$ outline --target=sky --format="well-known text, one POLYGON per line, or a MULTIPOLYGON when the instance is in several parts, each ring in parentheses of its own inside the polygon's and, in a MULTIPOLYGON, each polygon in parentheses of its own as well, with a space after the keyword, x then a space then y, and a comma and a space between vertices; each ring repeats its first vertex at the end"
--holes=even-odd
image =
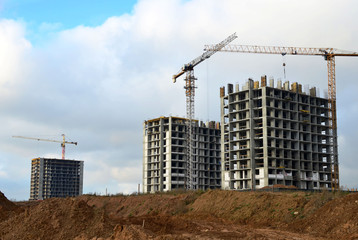
MULTIPOLYGON (((181 67, 203 53, 204 45, 218 43, 235 31, 238 37, 233 44, 309 47, 331 47, 358 52, 358 2, 353 0, 287 0, 174 0, 86 1, 0 0, 0 189, 9 199, 24 200, 29 199, 31 159, 38 157, 61 157, 61 144, 12 138, 13 135, 60 140, 63 133, 67 140, 79 142, 77 146, 68 144, 66 148, 66 158, 84 160, 84 193, 129 193, 137 191, 137 186, 142 183, 143 121, 161 116, 185 116, 185 96, 182 78, 174 84, 171 78, 181 67)), ((326 63, 321 56, 287 56, 231 53, 217 53, 195 68, 195 75, 198 79, 195 102, 195 115, 200 120, 220 121, 219 88, 230 83, 244 84, 249 77, 259 81, 261 75, 283 79, 282 64, 285 60, 287 80, 319 88, 322 96, 327 89, 327 74, 326 63)), ((339 158, 341 186, 358 189, 358 172, 356 139, 358 132, 356 125, 358 117, 358 57, 336 57, 336 66, 339 158)))

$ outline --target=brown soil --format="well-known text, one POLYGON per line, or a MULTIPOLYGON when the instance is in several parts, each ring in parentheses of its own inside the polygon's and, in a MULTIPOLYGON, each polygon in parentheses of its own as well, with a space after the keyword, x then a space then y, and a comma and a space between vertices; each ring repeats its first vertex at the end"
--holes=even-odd
POLYGON ((297 189, 297 187, 292 185, 290 186, 283 185, 279 184, 275 184, 277 185, 263 187, 260 189, 270 189, 274 188, 289 189, 297 189))
POLYGON ((93 196, 85 195, 75 198, 60 199, 56 198, 34 202, 11 203, 1 192, 0 197, 0 239, 74 239, 78 240, 97 239, 107 240, 126 239, 358 239, 358 193, 334 193, 327 192, 319 193, 308 193, 295 191, 274 193, 270 192, 243 192, 214 190, 205 192, 174 192, 162 194, 153 194, 133 196, 93 196))
POLYGON ((8 218, 14 213, 20 212, 18 211, 21 209, 12 202, 8 200, 2 192, 0 192, 0 222, 7 219, 8 218))

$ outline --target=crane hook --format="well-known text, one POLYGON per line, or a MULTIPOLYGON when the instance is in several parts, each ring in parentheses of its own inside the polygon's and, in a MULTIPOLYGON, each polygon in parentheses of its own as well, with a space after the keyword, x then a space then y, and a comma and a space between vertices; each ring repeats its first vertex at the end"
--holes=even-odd
POLYGON ((281 54, 283 59, 283 64, 281 65, 283 65, 284 79, 286 82, 286 73, 285 66, 286 68, 285 57, 286 53, 283 53, 281 54))

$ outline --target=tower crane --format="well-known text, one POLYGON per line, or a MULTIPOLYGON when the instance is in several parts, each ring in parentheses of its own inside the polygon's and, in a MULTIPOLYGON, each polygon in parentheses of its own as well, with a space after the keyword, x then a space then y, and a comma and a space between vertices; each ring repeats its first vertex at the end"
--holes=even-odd
POLYGON ((69 142, 65 140, 65 134, 62 134, 63 139, 62 141, 47 139, 36 138, 20 136, 12 136, 15 138, 21 138, 25 139, 41 141, 54 142, 61 143, 62 151, 62 159, 65 159, 65 144, 72 144, 77 145, 77 142, 69 142))
POLYGON ((358 52, 348 51, 331 48, 320 48, 298 47, 265 46, 247 45, 227 45, 219 49, 214 45, 206 45, 204 50, 209 51, 231 52, 244 53, 278 54, 283 55, 302 55, 323 56, 327 63, 328 75, 328 89, 329 111, 330 142, 331 164, 331 185, 332 189, 339 189, 339 176, 337 132, 336 96, 336 86, 335 63, 335 57, 337 56, 358 57, 358 52))
POLYGON ((185 64, 182 68, 177 74, 173 75, 173 82, 175 83, 177 78, 186 73, 185 81, 185 85, 184 87, 186 95, 186 115, 187 119, 186 124, 187 149, 187 168, 186 166, 187 171, 186 188, 189 189, 193 189, 193 158, 192 153, 193 153, 192 149, 193 129, 192 123, 194 116, 195 111, 194 106, 195 88, 195 80, 198 80, 194 76, 194 67, 210 57, 215 53, 231 42, 237 38, 236 33, 234 33, 221 42, 215 45, 215 50, 208 50, 204 52, 204 53, 187 64, 185 64))

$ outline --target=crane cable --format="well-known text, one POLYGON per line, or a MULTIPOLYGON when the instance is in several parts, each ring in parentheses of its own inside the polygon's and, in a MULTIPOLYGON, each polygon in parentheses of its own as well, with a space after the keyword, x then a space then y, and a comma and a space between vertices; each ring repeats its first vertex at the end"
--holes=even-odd
POLYGON ((286 70, 285 66, 286 68, 285 57, 286 53, 282 53, 281 56, 282 54, 283 65, 284 79, 286 82, 286 70))

